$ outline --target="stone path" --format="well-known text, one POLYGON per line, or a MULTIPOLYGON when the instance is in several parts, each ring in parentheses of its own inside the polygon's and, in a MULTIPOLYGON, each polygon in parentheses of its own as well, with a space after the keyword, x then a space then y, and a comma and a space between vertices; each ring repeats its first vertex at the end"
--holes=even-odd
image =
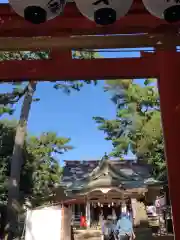
MULTIPOLYGON (((136 233, 136 240, 174 240, 174 236, 172 235, 166 235, 162 236, 152 235, 151 229, 138 229, 136 233)), ((74 239, 75 240, 102 240, 101 231, 99 230, 75 230, 74 239)))

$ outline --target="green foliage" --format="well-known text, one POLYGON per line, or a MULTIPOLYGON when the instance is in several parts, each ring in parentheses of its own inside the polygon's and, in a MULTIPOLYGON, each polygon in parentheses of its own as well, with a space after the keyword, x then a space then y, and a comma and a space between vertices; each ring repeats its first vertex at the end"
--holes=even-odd
MULTIPOLYGON (((21 172, 20 189, 20 195, 22 204, 26 198, 32 203, 32 205, 41 205, 45 196, 49 197, 53 192, 56 186, 60 183, 60 179, 62 170, 57 157, 65 151, 71 150, 72 146, 68 145, 70 140, 69 138, 65 138, 57 136, 57 134, 52 132, 42 133, 39 137, 31 136, 27 136, 23 152, 23 158, 24 162, 23 167, 21 172)), ((4 121, 0 121, 0 203, 7 203, 7 185, 8 177, 10 173, 10 165, 14 142, 15 131, 17 123, 14 121, 4 121)))
POLYGON ((0 124, 0 204, 8 202, 7 201, 7 185, 8 177, 10 173, 10 164, 11 160, 12 152, 14 141, 15 134, 14 127, 16 124, 16 122, 1 121, 0 124))
POLYGON ((93 50, 84 49, 84 50, 77 51, 73 51, 72 57, 76 59, 84 60, 85 59, 93 59, 100 58, 102 57, 98 54, 99 53, 93 50))
POLYGON ((46 52, 38 51, 34 52, 30 51, 19 51, 15 52, 7 51, 5 52, 0 52, 0 61, 17 60, 31 60, 48 59, 49 57, 49 52, 45 51, 46 52))
POLYGON ((96 86, 97 82, 96 80, 72 80, 70 81, 66 80, 68 81, 61 81, 59 82, 54 84, 54 88, 57 90, 63 90, 64 93, 69 94, 70 94, 72 90, 78 91, 82 90, 81 89, 84 85, 85 84, 91 84, 93 82, 96 86))
POLYGON ((110 120, 99 117, 94 118, 99 127, 98 128, 106 133, 106 139, 112 141, 114 149, 111 155, 117 157, 122 157, 122 155, 127 154, 129 149, 136 155, 138 159, 142 159, 153 165, 153 173, 156 178, 166 178, 166 172, 164 152, 163 137, 161 125, 160 105, 159 100, 158 91, 154 79, 146 79, 142 85, 137 84, 132 80, 113 80, 107 81, 107 85, 104 90, 112 92, 112 101, 115 103, 117 111, 116 119, 110 120))

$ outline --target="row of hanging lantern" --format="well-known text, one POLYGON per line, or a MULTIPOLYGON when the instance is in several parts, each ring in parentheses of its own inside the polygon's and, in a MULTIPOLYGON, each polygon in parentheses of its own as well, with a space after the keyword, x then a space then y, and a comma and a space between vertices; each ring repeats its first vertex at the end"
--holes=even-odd
MULTIPOLYGON (((76 5, 79 10, 85 17, 99 25, 106 25, 113 24, 117 20, 127 14, 131 7, 133 0, 75 0, 76 5)), ((60 15, 63 13, 66 4, 66 0, 8 0, 11 6, 17 14, 24 18, 32 23, 37 24, 43 23, 60 15)), ((167 21, 171 23, 176 22, 180 20, 180 0, 142 0, 143 3, 147 10, 154 16, 167 21)))

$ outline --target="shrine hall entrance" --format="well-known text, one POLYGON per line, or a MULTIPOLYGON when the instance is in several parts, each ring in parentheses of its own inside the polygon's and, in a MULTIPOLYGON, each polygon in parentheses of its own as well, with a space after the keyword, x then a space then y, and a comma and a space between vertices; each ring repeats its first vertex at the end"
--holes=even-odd
MULTIPOLYGON (((121 213, 121 209, 120 205, 116 205, 112 203, 103 203, 105 204, 99 203, 99 206, 97 202, 96 204, 92 203, 90 205, 90 225, 91 227, 95 227, 99 225, 102 219, 107 220, 108 218, 113 220, 115 222, 119 217, 121 213)), ((76 205, 72 206, 73 214, 74 225, 76 225, 76 227, 80 226, 80 222, 81 216, 86 216, 86 204, 74 204, 76 205)))

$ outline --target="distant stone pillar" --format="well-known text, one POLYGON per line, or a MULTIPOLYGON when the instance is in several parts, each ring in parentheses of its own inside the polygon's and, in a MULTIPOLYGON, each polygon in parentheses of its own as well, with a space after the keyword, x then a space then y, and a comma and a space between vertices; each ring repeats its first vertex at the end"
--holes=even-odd
POLYGON ((91 222, 90 215, 90 205, 89 201, 87 201, 86 206, 86 218, 87 228, 91 227, 90 226, 90 220, 91 222))

